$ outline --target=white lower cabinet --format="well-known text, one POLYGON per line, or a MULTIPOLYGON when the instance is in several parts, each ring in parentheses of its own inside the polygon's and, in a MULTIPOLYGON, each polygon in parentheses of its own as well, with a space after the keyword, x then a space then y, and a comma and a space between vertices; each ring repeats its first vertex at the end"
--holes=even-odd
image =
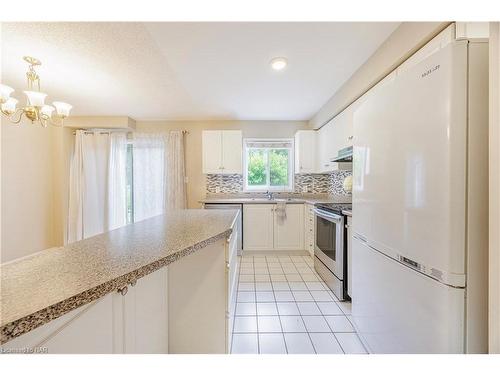
POLYGON ((97 300, 72 311, 37 328, 2 345, 2 350, 15 352, 22 350, 52 354, 101 354, 116 353, 115 343, 114 316, 114 295, 109 294, 97 300))
POLYGON ((305 248, 309 253, 312 258, 314 255, 315 238, 314 205, 310 204, 304 204, 304 228, 305 244, 305 248))
POLYGON ((274 214, 273 210, 275 206, 274 204, 245 204, 243 207, 243 246, 244 250, 269 250, 274 248, 274 236, 273 232, 274 218, 274 214))
MULTIPOLYGON (((123 306, 123 352, 129 354, 147 354, 168 353, 168 299, 167 268, 165 267, 146 276, 138 280, 135 285, 129 286, 127 294, 120 299, 123 306)), ((116 319, 120 319, 119 315, 116 319)), ((117 329, 120 329, 119 324, 117 329)))
POLYGON ((276 204, 245 204, 243 207, 243 244, 244 250, 304 250, 304 209, 302 204, 286 204, 286 218, 281 218, 276 211, 276 204))
POLYGON ((282 217, 277 213, 276 208, 274 212, 274 250, 304 250, 304 210, 302 204, 288 204, 286 207, 286 216, 282 217))
POLYGON ((229 353, 230 349, 236 301, 237 272, 237 232, 234 230, 229 241, 220 240, 201 249, 169 265, 169 291, 168 295, 169 315, 169 352, 175 354, 218 354, 229 353))
POLYGON ((138 280, 135 286, 127 286, 126 293, 114 292, 64 315, 3 345, 2 349, 41 348, 50 354, 100 354, 123 353, 168 353, 167 279, 167 268, 163 268, 138 280))
POLYGON ((238 246, 238 233, 235 229, 228 240, 221 239, 150 274, 139 279, 134 283, 70 312, 2 345, 2 350, 15 352, 22 348, 33 349, 38 348, 51 354, 66 353, 80 354, 143 353, 229 353, 230 351, 236 301, 238 266, 237 250, 238 246))

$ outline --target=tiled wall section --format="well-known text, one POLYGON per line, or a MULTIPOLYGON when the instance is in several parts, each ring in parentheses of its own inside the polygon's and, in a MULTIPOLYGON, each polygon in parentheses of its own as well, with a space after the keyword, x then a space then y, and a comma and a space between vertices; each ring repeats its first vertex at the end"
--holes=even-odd
MULTIPOLYGON (((343 190, 343 182, 345 177, 352 175, 351 171, 338 170, 327 174, 296 174, 294 184, 295 192, 300 193, 327 194, 334 195, 344 195, 349 194, 343 190)), ((214 193, 233 194, 243 192, 243 176, 238 174, 230 175, 207 175, 206 184, 207 193, 214 193)))
POLYGON ((348 176, 352 176, 352 171, 344 170, 339 170, 333 172, 329 174, 330 179, 330 183, 328 187, 328 194, 333 195, 344 195, 351 194, 346 192, 343 188, 343 183, 344 179, 348 176))
POLYGON ((210 174, 206 176, 206 187, 207 193, 217 193, 232 194, 241 192, 243 189, 243 176, 239 174, 231 174, 227 175, 217 174, 210 174))
POLYGON ((330 176, 327 174, 295 174, 294 188, 295 192, 302 193, 308 193, 323 194, 328 193, 329 189, 330 181, 330 176))

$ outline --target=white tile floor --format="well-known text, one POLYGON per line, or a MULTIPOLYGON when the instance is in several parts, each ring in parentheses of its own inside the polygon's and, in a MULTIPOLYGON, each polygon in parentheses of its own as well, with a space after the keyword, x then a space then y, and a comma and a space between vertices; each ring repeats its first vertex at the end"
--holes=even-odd
POLYGON ((367 353, 350 322, 351 307, 349 302, 340 302, 322 281, 314 269, 312 260, 309 256, 281 255, 266 256, 262 255, 244 256, 240 259, 240 269, 236 313, 233 330, 233 338, 231 352, 235 354, 316 354, 367 353))

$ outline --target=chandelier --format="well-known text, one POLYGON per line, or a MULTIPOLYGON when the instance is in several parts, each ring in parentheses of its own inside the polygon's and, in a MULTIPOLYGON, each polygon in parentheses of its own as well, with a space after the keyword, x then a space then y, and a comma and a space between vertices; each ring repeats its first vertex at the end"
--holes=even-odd
POLYGON ((40 76, 35 72, 35 67, 41 65, 40 60, 26 55, 23 59, 30 65, 26 74, 28 90, 23 92, 26 96, 26 105, 20 108, 16 108, 19 101, 10 95, 14 92, 14 89, 6 85, 0 84, 0 97, 1 111, 12 123, 16 124, 20 123, 23 115, 33 123, 38 123, 45 127, 49 124, 56 126, 63 126, 65 118, 69 116, 72 105, 62 102, 53 102, 53 106, 44 104, 47 94, 40 91, 40 76))

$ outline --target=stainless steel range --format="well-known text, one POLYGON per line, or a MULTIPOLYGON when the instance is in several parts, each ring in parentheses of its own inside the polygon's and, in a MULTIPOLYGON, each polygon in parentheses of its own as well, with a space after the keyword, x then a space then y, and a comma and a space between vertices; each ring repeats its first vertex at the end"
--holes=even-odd
POLYGON ((314 263, 315 269, 334 294, 341 300, 349 299, 347 292, 347 251, 346 228, 346 217, 342 213, 343 210, 351 210, 352 204, 323 203, 325 204, 316 204, 314 209, 315 217, 315 234, 314 263))

